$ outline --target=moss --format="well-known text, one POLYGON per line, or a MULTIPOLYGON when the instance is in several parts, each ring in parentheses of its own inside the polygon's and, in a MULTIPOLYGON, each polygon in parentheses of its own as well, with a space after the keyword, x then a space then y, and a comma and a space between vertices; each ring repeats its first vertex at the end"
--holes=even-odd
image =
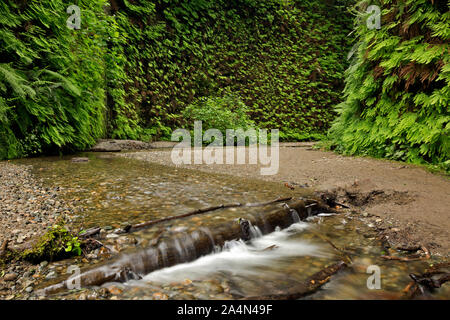
POLYGON ((74 255, 74 253, 79 254, 77 251, 71 249, 77 246, 73 244, 79 244, 76 237, 75 237, 65 228, 59 225, 55 225, 41 237, 32 249, 25 250, 22 254, 22 259, 34 263, 38 263, 42 261, 53 261, 68 258, 74 255), (68 251, 67 248, 71 248, 68 251))
POLYGON ((20 255, 17 251, 9 250, 8 248, 8 250, 1 254, 0 257, 0 270, 6 269, 6 267, 14 261, 18 260, 20 259, 20 255))

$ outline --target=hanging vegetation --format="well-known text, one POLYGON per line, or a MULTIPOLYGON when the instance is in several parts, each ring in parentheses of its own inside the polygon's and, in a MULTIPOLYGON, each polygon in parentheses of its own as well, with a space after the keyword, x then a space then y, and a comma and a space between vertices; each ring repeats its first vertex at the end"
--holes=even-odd
POLYGON ((450 13, 448 0, 410 0, 398 1, 382 1, 381 29, 368 28, 366 21, 372 14, 360 14, 365 11, 370 1, 361 1, 357 7, 358 19, 354 33, 356 40, 351 66, 346 73, 345 101, 339 105, 339 115, 330 132, 333 145, 338 151, 348 154, 367 155, 417 163, 430 163, 450 170, 450 111, 449 107, 450 95, 450 13))
POLYGON ((0 2, 0 159, 38 154, 51 150, 81 150, 93 144, 104 133, 105 75, 106 25, 103 21, 107 18, 103 10, 104 1, 83 0, 77 2, 83 13, 80 30, 68 28, 66 22, 69 16, 66 12, 67 3, 61 0, 49 1, 13 1, 7 0, 0 2))

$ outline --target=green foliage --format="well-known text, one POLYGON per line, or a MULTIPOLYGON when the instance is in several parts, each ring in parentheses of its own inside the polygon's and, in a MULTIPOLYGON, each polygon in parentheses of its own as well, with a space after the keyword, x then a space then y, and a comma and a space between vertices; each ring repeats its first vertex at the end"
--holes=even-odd
POLYGON ((52 261, 66 258, 72 256, 81 254, 81 244, 76 236, 75 238, 66 228, 58 225, 54 225, 42 236, 32 249, 28 249, 22 253, 22 258, 33 263, 37 263, 45 260, 48 261, 52 261))
POLYGON ((81 255, 82 251, 81 248, 81 242, 79 242, 78 237, 72 237, 72 239, 71 239, 66 243, 65 252, 70 253, 73 255, 77 255, 77 256, 81 255))
MULTIPOLYGON (((236 131, 235 143, 240 140, 244 143, 249 143, 245 140, 244 133, 249 129, 253 129, 255 134, 251 135, 252 139, 257 139, 256 133, 258 129, 248 115, 249 109, 242 101, 240 97, 233 94, 228 94, 222 97, 200 98, 185 109, 182 114, 185 121, 185 127, 191 129, 191 136, 194 136, 194 121, 202 121, 202 135, 209 129, 215 129, 220 131, 223 137, 223 141, 219 145, 226 144, 226 134, 227 129, 231 129, 235 130, 242 129, 242 131, 236 131)), ((203 144, 209 144, 214 141, 202 141, 203 144)))
POLYGON ((237 129, 241 128, 244 130, 255 127, 254 121, 250 120, 247 114, 249 110, 239 97, 230 94, 223 97, 205 98, 200 98, 185 109, 182 114, 186 124, 186 127, 193 128, 194 121, 202 121, 203 130, 213 129, 217 129, 225 135, 226 129, 237 129))
POLYGON ((24 1, 5 0, 0 3, 0 159, 40 154, 44 152, 85 150, 101 137, 141 139, 169 138, 172 130, 184 126, 183 110, 202 97, 223 97, 229 92, 237 93, 248 107, 248 115, 260 128, 280 128, 286 139, 305 139, 326 131, 335 115, 332 106, 339 102, 343 75, 346 65, 345 54, 348 49, 351 18, 346 11, 351 0, 319 1, 283 0, 137 0, 133 1, 77 0, 73 2, 81 8, 81 30, 71 30, 66 26, 68 2, 60 0, 36 0, 24 1))
POLYGON ((339 1, 225 0, 207 1, 203 0, 191 1, 183 0, 169 1, 168 0, 123 2, 111 7, 117 21, 119 34, 127 40, 123 52, 126 57, 125 68, 128 75, 119 87, 125 89, 123 100, 127 102, 128 109, 142 126, 148 128, 154 135, 167 137, 167 129, 184 127, 183 110, 202 97, 220 97, 232 92, 240 96, 249 109, 248 115, 262 128, 279 128, 287 139, 304 139, 326 131, 334 117, 333 106, 340 102, 340 92, 343 88, 343 74, 346 67, 346 52, 350 49, 347 34, 350 30, 352 17, 347 12, 347 5, 353 1, 339 1))
POLYGON ((382 26, 380 30, 368 30, 365 21, 368 15, 362 14, 370 1, 364 1, 359 4, 358 17, 355 32, 357 36, 351 65, 346 74, 345 100, 338 108, 340 114, 329 133, 335 148, 342 153, 376 156, 417 163, 428 163, 449 170, 450 148, 450 112, 449 108, 450 94, 450 19, 449 2, 445 0, 417 0, 395 1, 382 1, 382 26))
POLYGON ((93 144, 104 133, 105 65, 103 58, 106 47, 104 42, 106 26, 104 22, 106 16, 103 12, 104 0, 81 0, 77 2, 83 13, 82 30, 70 30, 66 25, 66 21, 69 16, 66 12, 67 3, 61 0, 27 1, 20 4, 16 1, 6 0, 0 6, 0 94, 0 159, 31 155, 54 149, 83 149, 93 144))

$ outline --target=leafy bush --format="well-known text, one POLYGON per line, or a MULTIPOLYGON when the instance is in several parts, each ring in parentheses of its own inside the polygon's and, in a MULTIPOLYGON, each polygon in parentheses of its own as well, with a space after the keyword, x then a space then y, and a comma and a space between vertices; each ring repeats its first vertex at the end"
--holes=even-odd
POLYGON ((369 30, 366 25, 367 15, 363 14, 370 1, 359 2, 358 21, 355 31, 356 40, 352 63, 346 74, 345 101, 338 106, 339 116, 330 131, 330 135, 334 148, 343 153, 375 156, 417 163, 425 163, 434 164, 442 168, 448 167, 450 156, 450 55, 449 51, 450 29, 450 19, 449 2, 445 0, 408 0, 404 1, 382 1, 382 26, 380 30, 369 30))
POLYGON ((207 129, 217 129, 222 133, 225 143, 226 131, 228 129, 232 129, 234 130, 241 129, 245 131, 248 129, 257 129, 254 122, 248 116, 249 109, 238 96, 232 94, 228 94, 223 97, 206 97, 198 99, 197 101, 187 107, 182 114, 187 128, 194 129, 194 121, 201 121, 203 134, 207 129))
POLYGON ((249 109, 238 96, 232 95, 230 94, 223 97, 206 97, 198 99, 196 102, 190 105, 184 110, 182 114, 186 122, 193 128, 194 121, 203 121, 203 129, 207 130, 212 128, 220 130, 223 134, 228 129, 236 129, 241 128, 245 130, 254 127, 254 123, 248 116, 249 109))

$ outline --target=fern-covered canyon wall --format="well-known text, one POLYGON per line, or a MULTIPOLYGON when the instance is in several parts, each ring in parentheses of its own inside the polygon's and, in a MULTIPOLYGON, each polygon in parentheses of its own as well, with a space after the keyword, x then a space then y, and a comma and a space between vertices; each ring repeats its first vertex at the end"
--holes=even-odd
POLYGON ((329 134, 333 148, 341 153, 364 155, 449 167, 450 140, 449 135, 449 57, 450 17, 448 0, 389 0, 379 1, 321 0, 314 1, 292 0, 75 0, 7 0, 0 2, 0 159, 23 157, 49 152, 67 152, 87 149, 99 138, 163 139, 169 137, 173 129, 191 126, 195 117, 201 116, 205 120, 221 118, 221 127, 250 124, 261 128, 280 129, 283 140, 316 139, 322 137, 334 122, 329 134), (382 8, 381 29, 368 29, 366 8, 374 4, 382 8), (67 27, 67 7, 73 3, 81 8, 81 28, 73 31, 67 27), (233 114, 242 116, 232 125, 233 114), (235 104, 240 110, 229 110, 235 104))
POLYGON ((302 139, 326 132, 335 116, 333 106, 339 102, 350 41, 347 36, 350 30, 352 17, 347 11, 350 1, 215 0, 139 1, 113 0, 73 1, 81 10, 81 30, 72 30, 66 27, 68 1, 59 0, 27 1, 6 0, 0 4, 0 41, 1 45, 0 78, 0 159, 32 155, 53 150, 68 151, 85 149, 101 137, 142 139, 168 137, 173 129, 190 125, 183 116, 183 109, 205 97, 219 98, 229 95, 240 98, 247 107, 249 117, 260 127, 281 129, 283 139, 302 139))
POLYGON ((75 31, 66 27, 67 15, 66 10, 68 6, 65 1, 46 1, 1 1, 0 6, 0 159, 34 155, 53 149, 64 149, 81 150, 88 147, 104 134, 105 75, 106 69, 105 57, 108 53, 105 41, 108 30, 103 9, 103 1, 78 1, 83 10, 83 29, 75 31))
MULTIPOLYGON (((379 3, 382 10, 381 21, 381 29, 369 29, 366 25, 367 15, 359 14, 355 32, 356 40, 351 66, 348 70, 346 76, 345 101, 339 106, 340 114, 332 128, 330 134, 336 149, 347 154, 367 155, 411 162, 432 164, 450 170, 450 111, 449 107, 450 95, 450 16, 448 0, 388 0, 379 3)), ((364 12, 370 1, 361 1, 359 12, 364 12)))
MULTIPOLYGON (((182 115, 182 111, 197 99, 204 97, 221 97, 227 94, 238 95, 249 108, 249 116, 260 127, 282 129, 281 138, 307 138, 312 134, 326 132, 335 116, 333 108, 340 100, 350 41, 347 35, 351 29, 353 16, 348 12, 350 1, 307 1, 255 0, 139 1, 139 5, 117 0, 112 2, 111 9, 119 26, 126 59, 125 68, 131 79, 125 85, 126 90, 124 99, 137 116, 142 127, 150 128, 147 132, 153 135, 168 135, 171 128, 189 125, 182 115)), ((116 137, 126 137, 134 134, 113 123, 111 134, 116 137)), ((112 115, 113 122, 122 116, 112 115)))

